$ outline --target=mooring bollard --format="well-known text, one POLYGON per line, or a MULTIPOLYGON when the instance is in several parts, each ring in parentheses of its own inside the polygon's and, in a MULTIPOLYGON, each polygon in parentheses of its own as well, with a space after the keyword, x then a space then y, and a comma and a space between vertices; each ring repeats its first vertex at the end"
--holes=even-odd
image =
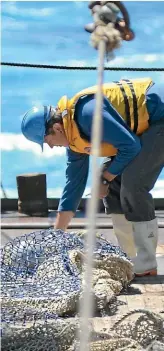
POLYGON ((46 174, 39 174, 33 173, 31 174, 26 174, 18 175, 16 178, 17 182, 18 196, 18 212, 26 214, 30 216, 47 216, 48 212, 48 206, 46 180, 46 174))

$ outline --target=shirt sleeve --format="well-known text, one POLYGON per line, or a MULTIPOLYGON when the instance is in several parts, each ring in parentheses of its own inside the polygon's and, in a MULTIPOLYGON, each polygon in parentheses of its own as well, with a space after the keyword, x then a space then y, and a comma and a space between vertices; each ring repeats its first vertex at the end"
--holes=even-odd
MULTIPOLYGON (((111 164, 107 169, 107 171, 115 175, 118 175, 122 173, 124 169, 134 158, 140 151, 141 147, 139 137, 134 134, 127 125, 123 119, 108 100, 106 97, 104 97, 102 109, 102 137, 101 141, 111 144, 118 149, 118 151, 111 164)), ((85 103, 79 108, 78 119, 79 124, 84 133, 90 138, 91 134, 92 123, 95 107, 95 99, 93 95, 86 97, 85 103)))
POLYGON ((118 175, 122 173, 124 169, 136 156, 140 152, 141 148, 140 140, 138 136, 134 134, 126 124, 122 118, 119 114, 107 100, 108 106, 109 104, 108 108, 104 106, 103 111, 103 141, 113 145, 118 150, 116 155, 113 160, 113 161, 107 169, 107 171, 115 175, 118 175))
POLYGON ((148 89, 148 90, 146 94, 146 104, 149 115, 149 121, 150 125, 157 122, 159 120, 164 119, 164 90, 161 84, 157 83, 148 89))
POLYGON ((85 189, 88 176, 89 166, 89 156, 90 155, 77 153, 73 151, 69 148, 68 147, 66 151, 67 157, 66 180, 66 184, 63 191, 62 196, 60 200, 58 208, 58 212, 65 211, 69 211, 76 212, 76 210, 78 206, 82 196, 85 189))

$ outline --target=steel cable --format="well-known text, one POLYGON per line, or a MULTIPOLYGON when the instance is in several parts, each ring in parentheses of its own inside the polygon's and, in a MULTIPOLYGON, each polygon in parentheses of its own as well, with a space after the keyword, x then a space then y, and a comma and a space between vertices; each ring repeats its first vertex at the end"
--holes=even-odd
MULTIPOLYGON (((1 66, 10 66, 17 67, 32 68, 47 69, 66 70, 97 70, 97 67, 95 66, 76 66, 58 65, 53 65, 39 64, 21 63, 5 62, 1 62, 1 66)), ((154 67, 156 68, 148 67, 144 68, 128 67, 104 67, 104 70, 115 71, 134 71, 147 72, 152 71, 160 72, 164 71, 164 68, 160 67, 161 68, 154 67)))

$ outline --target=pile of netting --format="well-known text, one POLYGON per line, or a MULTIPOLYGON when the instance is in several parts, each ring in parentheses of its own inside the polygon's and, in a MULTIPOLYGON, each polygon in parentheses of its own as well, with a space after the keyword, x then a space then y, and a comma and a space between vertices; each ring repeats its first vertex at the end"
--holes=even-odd
MULTIPOLYGON (((7 351, 62 351, 66 350, 73 351, 78 349, 78 341, 76 341, 79 327, 79 318, 78 311, 84 283, 85 257, 85 233, 69 233, 59 230, 47 229, 18 237, 6 244, 1 251, 1 295, 2 299, 1 310, 1 334, 2 350, 7 351)), ((94 262, 92 288, 95 309, 95 317, 109 316, 116 308, 117 304, 117 295, 130 284, 133 278, 133 265, 124 252, 117 246, 113 245, 101 236, 97 234, 94 255, 94 262)), ((164 339, 162 332, 163 322, 161 317, 145 311, 140 311, 140 315, 136 322, 125 323, 126 318, 117 323, 113 329, 106 330, 106 332, 96 332, 91 321, 91 338, 90 349, 95 351, 130 350, 143 350, 143 346, 150 345, 154 340, 158 340, 159 348, 164 339)))

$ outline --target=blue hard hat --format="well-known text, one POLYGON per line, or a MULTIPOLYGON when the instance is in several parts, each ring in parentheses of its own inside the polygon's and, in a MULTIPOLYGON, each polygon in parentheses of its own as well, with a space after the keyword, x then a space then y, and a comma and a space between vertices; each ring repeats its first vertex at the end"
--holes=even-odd
POLYGON ((29 140, 39 144, 43 151, 43 147, 45 132, 46 126, 45 128, 46 122, 50 121, 50 106, 41 106, 37 107, 34 107, 25 113, 21 125, 21 129, 24 136, 29 140))

